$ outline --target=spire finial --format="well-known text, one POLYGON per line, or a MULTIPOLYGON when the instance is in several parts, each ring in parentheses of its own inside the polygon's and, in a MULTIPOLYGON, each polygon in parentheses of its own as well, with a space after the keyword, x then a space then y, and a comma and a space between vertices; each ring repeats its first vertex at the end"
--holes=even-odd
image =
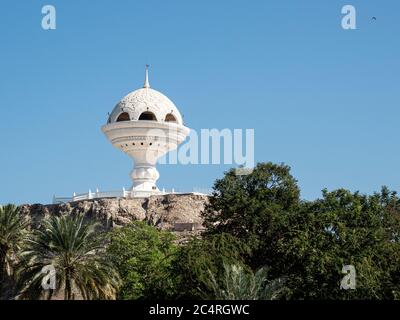
POLYGON ((146 64, 145 79, 144 86, 142 87, 146 88, 150 88, 150 86, 148 78, 148 70, 149 66, 150 65, 146 64))

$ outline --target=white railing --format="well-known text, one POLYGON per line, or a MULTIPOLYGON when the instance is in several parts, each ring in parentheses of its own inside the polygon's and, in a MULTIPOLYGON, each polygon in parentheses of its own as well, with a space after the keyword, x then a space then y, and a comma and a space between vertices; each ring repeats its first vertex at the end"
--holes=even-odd
POLYGON ((127 191, 123 188, 122 190, 118 191, 112 191, 100 192, 97 188, 96 192, 88 191, 88 193, 79 194, 73 193, 72 197, 61 197, 53 196, 53 204, 57 204, 64 203, 87 200, 103 198, 133 198, 148 197, 152 195, 178 194, 195 194, 206 195, 210 193, 206 193, 198 192, 198 190, 194 190, 193 192, 177 192, 173 189, 168 192, 164 190, 155 192, 143 191, 127 191))

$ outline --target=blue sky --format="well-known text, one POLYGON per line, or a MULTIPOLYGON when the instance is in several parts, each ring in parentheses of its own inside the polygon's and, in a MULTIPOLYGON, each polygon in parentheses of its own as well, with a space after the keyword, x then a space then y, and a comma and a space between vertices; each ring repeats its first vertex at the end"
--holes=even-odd
MULTIPOLYGON (((291 166, 293 175, 298 179, 304 199, 318 198, 323 188, 333 189, 343 187, 367 193, 377 190, 384 184, 395 190, 400 190, 399 108, 400 42, 400 1, 281 0, 277 1, 189 1, 185 0, 155 1, 42 1, 2 0, 0 6, 0 107, 2 118, 0 129, 0 203, 51 203, 53 194, 62 195, 85 192, 89 189, 115 190, 130 186, 131 159, 110 145, 99 129, 107 119, 107 114, 124 95, 142 86, 144 65, 151 64, 150 85, 172 99, 184 115, 186 125, 197 130, 204 128, 255 128, 255 161, 283 162, 291 166), (48 3, 57 8, 57 30, 45 31, 41 28, 41 7, 48 3), (341 25, 341 7, 350 3, 357 8, 357 30, 342 30, 341 25)), ((219 165, 163 165, 158 167, 161 175, 158 186, 190 191, 194 188, 207 188, 231 166, 219 165)))

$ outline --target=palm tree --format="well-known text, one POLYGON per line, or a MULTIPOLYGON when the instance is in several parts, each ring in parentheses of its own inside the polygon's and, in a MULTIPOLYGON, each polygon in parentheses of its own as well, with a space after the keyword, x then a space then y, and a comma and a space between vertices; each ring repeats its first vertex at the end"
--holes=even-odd
POLYGON ((22 218, 16 206, 11 204, 4 206, 0 206, 0 293, 6 278, 6 277, 12 275, 12 266, 16 256, 17 255, 24 237, 25 229, 27 225, 27 221, 22 218))
POLYGON ((35 230, 21 256, 19 278, 20 295, 16 298, 37 298, 47 296, 48 300, 55 294, 60 294, 67 300, 80 298, 87 299, 114 299, 120 282, 119 276, 111 262, 106 258, 104 238, 101 233, 97 233, 97 224, 93 222, 85 222, 82 215, 73 216, 69 215, 58 217, 53 216, 44 221, 42 228, 35 230), (49 267, 55 269, 55 288, 44 290, 42 284, 47 282, 47 275, 43 268, 49 267))
POLYGON ((210 270, 209 272, 211 279, 211 288, 213 292, 213 298, 219 300, 275 300, 281 295, 284 283, 284 279, 278 279, 270 281, 267 280, 267 268, 262 268, 255 272, 247 271, 240 265, 229 265, 224 263, 224 275, 222 280, 222 284, 219 284, 214 275, 210 270))

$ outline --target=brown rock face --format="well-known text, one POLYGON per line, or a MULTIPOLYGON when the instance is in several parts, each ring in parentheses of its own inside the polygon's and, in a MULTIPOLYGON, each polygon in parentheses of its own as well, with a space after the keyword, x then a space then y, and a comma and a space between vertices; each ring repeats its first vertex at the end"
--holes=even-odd
POLYGON ((135 198, 131 199, 117 198, 106 198, 80 201, 62 204, 43 205, 39 204, 27 205, 22 205, 20 208, 22 214, 27 215, 34 226, 39 226, 42 219, 51 215, 74 214, 84 214, 86 218, 96 220, 102 224, 105 229, 122 226, 136 220, 146 221, 160 229, 175 231, 181 231, 182 227, 188 225, 186 229, 198 230, 202 224, 201 212, 208 201, 208 197, 204 195, 192 194, 170 194, 153 196, 147 198, 135 198))

